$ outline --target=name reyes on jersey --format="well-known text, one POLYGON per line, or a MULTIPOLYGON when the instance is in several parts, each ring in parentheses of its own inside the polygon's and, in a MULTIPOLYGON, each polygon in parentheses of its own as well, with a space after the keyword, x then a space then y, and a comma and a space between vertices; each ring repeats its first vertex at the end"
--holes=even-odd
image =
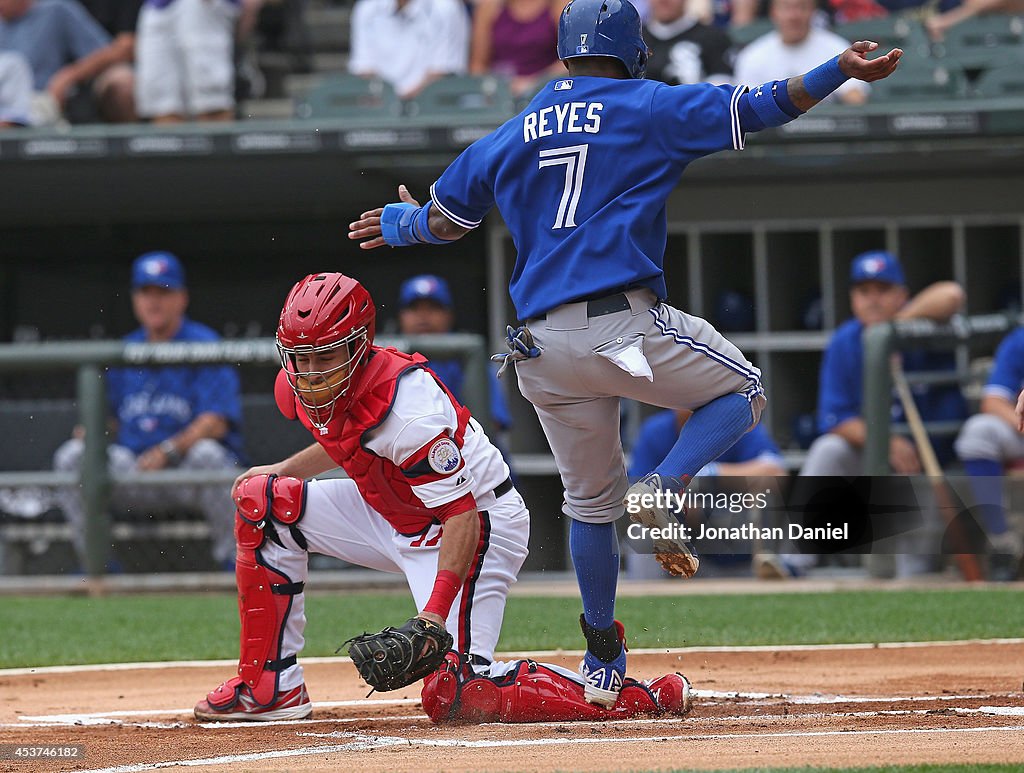
POLYGON ((599 102, 569 102, 548 107, 526 114, 523 120, 524 143, 528 143, 539 138, 565 133, 589 133, 594 134, 600 131, 601 115, 604 105, 599 102))

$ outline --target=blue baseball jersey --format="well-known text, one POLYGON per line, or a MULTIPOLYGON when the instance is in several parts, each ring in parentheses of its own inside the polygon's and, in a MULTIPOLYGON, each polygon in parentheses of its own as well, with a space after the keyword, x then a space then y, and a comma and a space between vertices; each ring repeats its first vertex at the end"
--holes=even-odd
MULTIPOLYGON (((639 478, 655 469, 665 458, 678 439, 679 433, 675 412, 671 410, 664 410, 642 422, 632 454, 628 473, 631 478, 639 478)), ((781 466, 784 464, 779 450, 768 431, 759 423, 753 429, 741 436, 738 441, 714 461, 724 463, 739 463, 760 458, 769 458, 781 466)))
MULTIPOLYGON (((825 434, 846 420, 862 415, 863 357, 863 323, 851 318, 837 329, 824 354, 820 376, 818 404, 818 431, 825 434)), ((924 421, 941 421, 964 420, 967 415, 966 403, 957 385, 938 386, 914 385, 912 389, 917 407, 924 421)), ((955 370, 955 359, 952 353, 909 350, 902 353, 904 372, 955 370)), ((940 459, 950 458, 952 438, 934 438, 937 453, 940 459)), ((904 422, 906 418, 898 398, 894 393, 891 413, 893 422, 904 422)))
POLYGON ((632 287, 648 287, 663 299, 666 295, 663 266, 667 232, 665 202, 689 162, 723 149, 743 149, 743 139, 737 105, 746 87, 699 85, 672 86, 648 80, 575 77, 549 82, 523 112, 465 150, 430 188, 433 202, 444 215, 465 228, 475 228, 496 204, 510 231, 518 253, 509 286, 519 319, 535 318, 566 302, 601 296, 632 287))
POLYGON ((1024 327, 1019 327, 1004 338, 997 349, 995 355, 993 369, 985 386, 984 394, 997 396, 1006 399, 1015 404, 1019 393, 1024 386, 1024 327))
MULTIPOLYGON (((178 433, 202 413, 210 412, 223 416, 229 423, 228 435, 220 441, 242 460, 240 384, 237 369, 226 365, 213 366, 169 366, 138 368, 111 368, 107 374, 107 394, 111 412, 119 420, 118 443, 139 454, 178 433)), ((209 342, 221 340, 214 330, 186 318, 172 341, 178 342, 209 342)), ((146 342, 146 332, 141 328, 124 337, 125 342, 146 342)))
MULTIPOLYGON (((445 359, 443 360, 431 360, 426 364, 432 370, 459 401, 463 401, 464 372, 461 362, 456 359, 445 359)), ((512 418, 494 370, 488 368, 489 401, 490 417, 498 428, 503 430, 508 429, 512 426, 512 418)))

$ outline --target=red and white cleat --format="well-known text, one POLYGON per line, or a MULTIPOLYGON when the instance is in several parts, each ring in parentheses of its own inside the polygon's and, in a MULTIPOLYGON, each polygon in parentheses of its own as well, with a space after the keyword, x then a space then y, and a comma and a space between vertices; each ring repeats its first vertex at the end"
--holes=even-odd
POLYGON ((221 685, 195 706, 194 713, 197 719, 205 721, 265 721, 306 719, 312 715, 312 705, 304 683, 290 690, 278 693, 272 703, 267 706, 259 706, 249 688, 237 677, 221 685))

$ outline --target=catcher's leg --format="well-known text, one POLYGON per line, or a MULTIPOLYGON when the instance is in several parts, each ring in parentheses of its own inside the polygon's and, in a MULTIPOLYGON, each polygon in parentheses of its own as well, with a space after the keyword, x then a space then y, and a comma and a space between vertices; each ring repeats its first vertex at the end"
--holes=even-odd
POLYGON ((691 708, 690 685, 686 678, 678 674, 670 674, 649 682, 641 682, 627 677, 613 705, 607 708, 595 705, 587 700, 584 693, 585 682, 578 674, 554 665, 525 660, 495 665, 490 674, 480 675, 473 672, 464 658, 450 652, 439 670, 425 679, 421 697, 425 711, 434 722, 495 722, 518 723, 524 722, 622 719, 645 715, 686 714, 691 708))
POLYGON ((272 687, 276 676, 277 699, 271 697, 271 706, 258 707, 243 674, 220 686, 195 708, 197 716, 203 719, 271 719, 310 715, 302 667, 295 660, 303 646, 305 621, 303 586, 308 576, 308 551, 325 554, 359 565, 390 572, 401 571, 390 555, 392 530, 385 520, 366 505, 352 480, 300 481, 294 479, 257 476, 243 483, 236 530, 239 544, 236 566, 240 592, 240 610, 243 620, 243 664, 258 677, 262 677, 265 691, 272 687), (264 630, 272 626, 271 636, 263 642, 278 649, 265 657, 279 660, 280 672, 258 673, 245 651, 250 635, 245 622, 264 630), (300 591, 289 596, 274 595, 270 602, 288 598, 291 604, 284 610, 274 603, 259 604, 261 585, 286 582, 300 591), (271 494, 270 517, 264 521, 262 530, 251 525, 269 512, 261 497, 271 494), (276 706, 287 700, 298 700, 301 710, 295 706, 276 706), (302 495, 302 503, 293 507, 296 495, 302 495), (247 616, 242 606, 253 611, 247 616), (279 709, 289 709, 273 716, 279 709))
POLYGON ((195 707, 195 717, 205 720, 265 720, 298 719, 309 717, 313 709, 295 659, 302 642, 304 584, 306 577, 306 542, 297 526, 305 507, 305 483, 299 479, 260 475, 246 480, 239 488, 236 498, 236 568, 241 626, 241 651, 237 676, 220 685, 195 707))

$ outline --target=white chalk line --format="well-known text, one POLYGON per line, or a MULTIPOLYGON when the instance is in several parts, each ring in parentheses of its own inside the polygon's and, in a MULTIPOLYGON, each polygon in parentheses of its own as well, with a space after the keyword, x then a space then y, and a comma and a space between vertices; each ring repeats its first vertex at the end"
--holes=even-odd
POLYGON ((220 765, 314 755, 368 751, 399 746, 413 748, 462 748, 471 749, 534 746, 564 746, 594 744, 612 744, 746 739, 842 737, 885 735, 904 735, 1000 732, 1013 734, 1024 730, 1024 725, 1000 727, 813 731, 771 733, 707 734, 668 735, 647 737, 522 739, 508 740, 413 739, 388 736, 375 736, 357 733, 326 734, 322 737, 351 738, 347 743, 205 758, 194 760, 179 760, 151 763, 141 763, 83 771, 80 773, 142 773, 146 771, 178 766, 189 767, 220 765))
MULTIPOLYGON (((260 726, 297 726, 321 724, 340 724, 379 721, 420 721, 429 719, 426 714, 382 715, 320 719, 278 720, 254 723, 244 721, 222 722, 126 722, 114 716, 158 714, 164 716, 170 712, 143 711, 137 712, 113 712, 88 715, 58 715, 35 717, 22 717, 25 722, 0 724, 0 729, 48 728, 74 726, 99 726, 112 725, 137 728, 174 730, 194 727, 215 730, 260 726)), ((707 723, 713 723, 762 720, 767 717, 791 719, 812 719, 829 717, 862 718, 888 716, 925 715, 933 713, 935 709, 905 709, 901 710, 880 710, 853 712, 812 712, 791 714, 785 717, 771 714, 671 717, 661 717, 592 721, 583 720, 573 721, 573 725, 668 724, 697 720, 707 723)), ((955 713, 966 715, 1024 716, 1024 706, 983 706, 978 708, 950 707, 955 713)), ((534 727, 555 727, 565 725, 564 721, 530 723, 534 727)), ((351 705, 351 701, 314 704, 314 708, 340 704, 351 705)), ((894 699, 890 701, 873 700, 868 702, 898 702, 911 699, 894 699)), ((507 726, 502 723, 482 723, 482 726, 507 726)), ((179 710, 179 714, 191 714, 191 710, 179 710)), ((1001 696, 972 696, 987 699, 1001 696)), ((815 705, 808 700, 805 705, 815 705)))
MULTIPOLYGON (((632 648, 628 651, 635 655, 685 655, 707 653, 748 653, 789 651, 798 652, 920 648, 987 645, 1024 645, 1024 638, 997 638, 947 641, 856 643, 834 644, 788 644, 766 645, 679 647, 667 648, 632 648)), ((0 678, 16 676, 178 668, 237 668, 237 660, 187 660, 183 661, 165 661, 30 667, 0 669, 0 678)), ((548 657, 582 657, 584 651, 555 649, 527 652, 495 654, 498 659, 511 659, 526 658, 535 660, 548 657)), ((302 664, 333 664, 350 663, 352 659, 342 656, 303 657, 302 664)))

